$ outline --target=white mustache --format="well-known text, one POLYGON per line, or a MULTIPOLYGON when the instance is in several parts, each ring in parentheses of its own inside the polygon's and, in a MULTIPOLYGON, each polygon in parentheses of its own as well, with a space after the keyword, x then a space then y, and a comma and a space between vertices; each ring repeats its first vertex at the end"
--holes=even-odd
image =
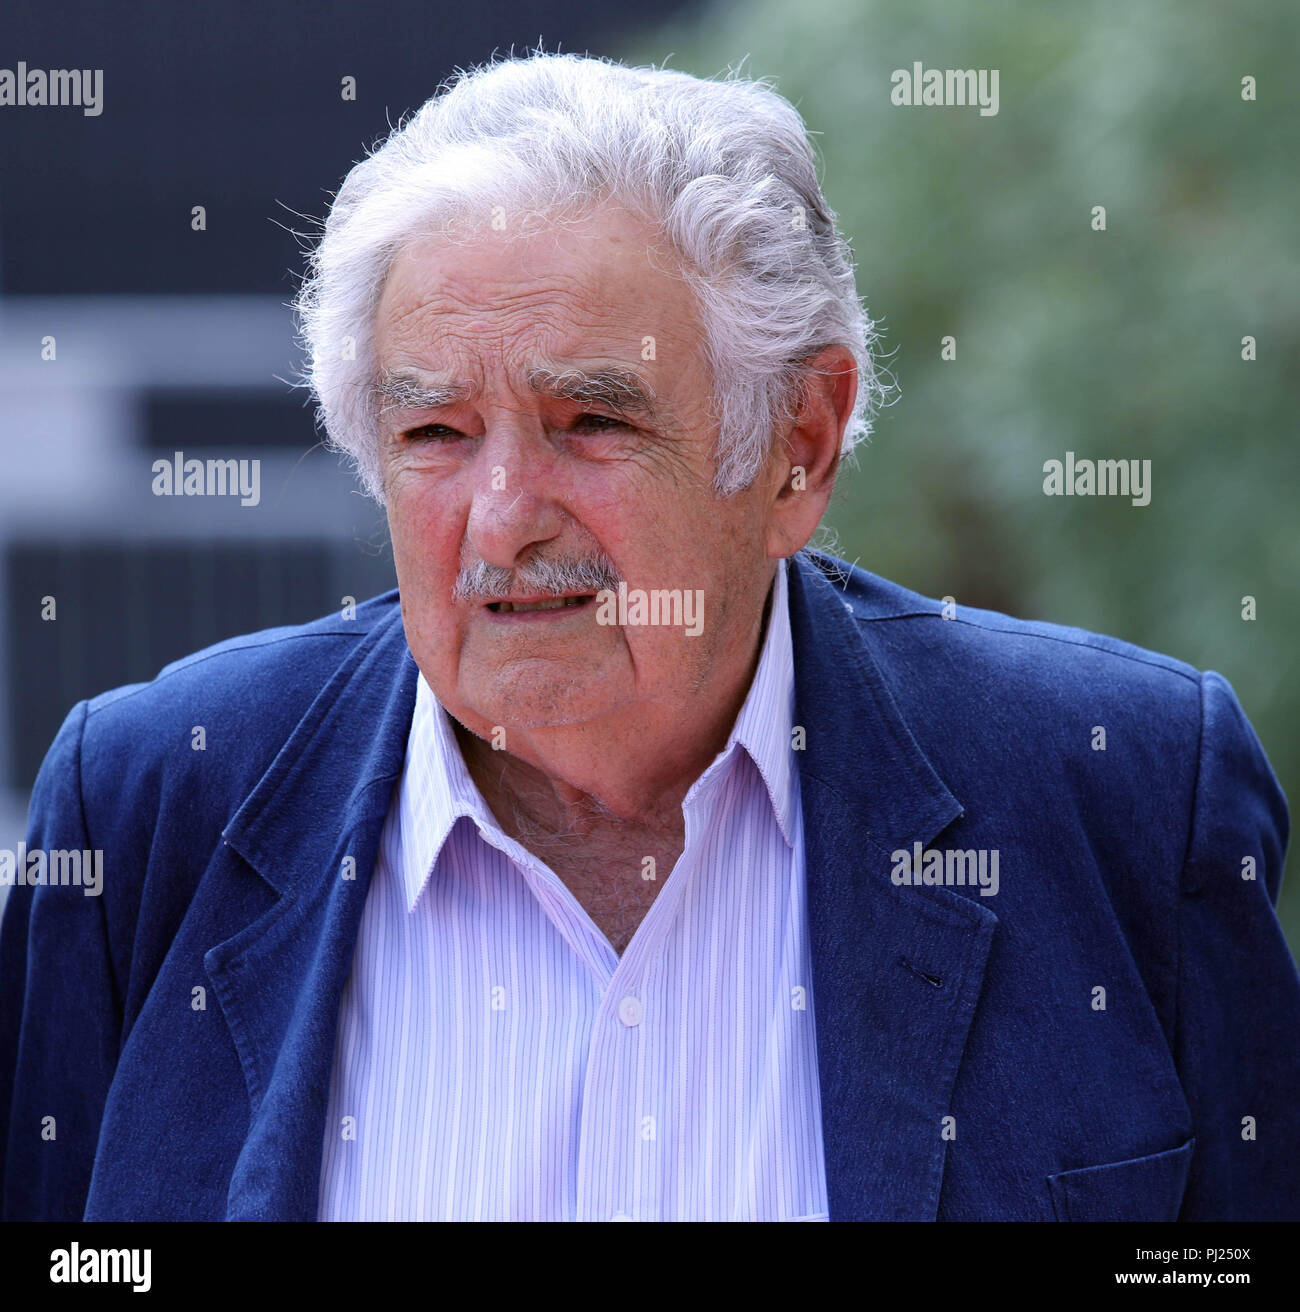
POLYGON ((460 569, 452 594, 453 600, 469 600, 480 597, 495 598, 515 593, 563 595, 578 592, 595 592, 619 587, 620 577, 610 561, 603 556, 583 560, 538 558, 513 571, 480 561, 475 566, 460 569))

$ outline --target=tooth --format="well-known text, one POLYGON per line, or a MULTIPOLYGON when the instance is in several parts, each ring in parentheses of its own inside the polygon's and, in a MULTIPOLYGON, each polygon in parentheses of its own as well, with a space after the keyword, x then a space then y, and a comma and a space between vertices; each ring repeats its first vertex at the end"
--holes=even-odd
POLYGON ((547 609, 555 609, 564 604, 561 600, 548 600, 532 603, 504 603, 511 611, 520 612, 528 612, 547 609))

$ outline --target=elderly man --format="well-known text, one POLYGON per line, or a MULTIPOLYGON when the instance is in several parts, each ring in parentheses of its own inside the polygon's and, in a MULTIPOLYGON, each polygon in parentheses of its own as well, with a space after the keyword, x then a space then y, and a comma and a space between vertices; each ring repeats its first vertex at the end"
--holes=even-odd
POLYGON ((312 624, 235 639, 73 709, 49 754, 33 797, 30 847, 104 849, 103 896, 66 886, 16 887, 3 930, 6 1214, 66 1219, 1072 1220, 1283 1217, 1300 1212, 1300 982, 1274 915, 1288 826, 1284 797, 1225 680, 1104 637, 936 603, 809 550, 840 465, 879 399, 871 333, 797 113, 767 86, 544 54, 464 73, 351 172, 332 209, 299 306, 325 425, 388 513, 400 590, 312 624))

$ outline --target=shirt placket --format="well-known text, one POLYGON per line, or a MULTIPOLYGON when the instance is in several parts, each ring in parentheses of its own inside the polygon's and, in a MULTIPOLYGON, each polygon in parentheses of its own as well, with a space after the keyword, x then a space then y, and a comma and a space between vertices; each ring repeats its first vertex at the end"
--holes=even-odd
POLYGON ((684 803, 685 835, 684 851, 610 978, 592 1028, 580 1111, 575 1218, 584 1221, 628 1221, 658 1219, 662 1202, 656 1195, 659 1115, 654 1100, 667 1096, 667 1090, 652 1086, 651 1071, 665 1071, 665 1031, 677 1000, 647 995, 646 987, 679 927, 679 909, 697 875, 699 850, 725 766, 723 762, 702 777, 684 803))

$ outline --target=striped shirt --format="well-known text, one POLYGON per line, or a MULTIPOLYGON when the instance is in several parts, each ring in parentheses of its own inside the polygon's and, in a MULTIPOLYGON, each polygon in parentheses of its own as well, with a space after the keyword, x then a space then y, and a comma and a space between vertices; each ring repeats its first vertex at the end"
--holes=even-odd
POLYGON ((388 814, 342 1002, 328 1105, 318 1211, 321 1220, 827 1220, 827 1204, 806 920, 802 817, 792 740, 793 664, 784 560, 779 566, 758 669, 726 745, 684 798, 685 849, 621 957, 556 874, 502 830, 467 771, 449 719, 421 675, 402 779, 388 814))

